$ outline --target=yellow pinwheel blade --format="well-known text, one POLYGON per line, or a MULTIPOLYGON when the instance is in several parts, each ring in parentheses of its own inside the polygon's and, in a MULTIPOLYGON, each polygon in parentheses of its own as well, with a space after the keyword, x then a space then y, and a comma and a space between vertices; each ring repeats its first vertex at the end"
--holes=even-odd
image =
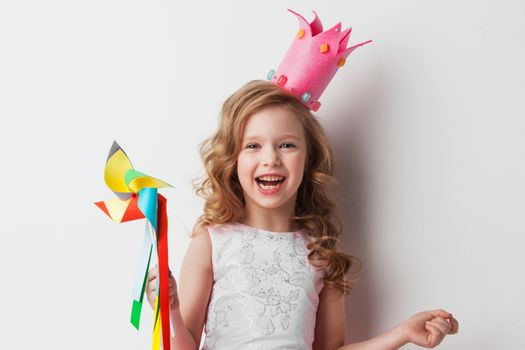
POLYGON ((111 150, 107 160, 104 174, 104 178, 106 183, 109 188, 115 192, 125 193, 129 193, 131 191, 126 184, 125 179, 125 175, 128 170, 133 169, 133 167, 129 159, 125 153, 115 141, 111 150))
POLYGON ((130 181, 128 185, 129 189, 134 192, 137 193, 143 188, 155 188, 172 187, 169 184, 159 179, 155 178, 146 175, 144 176, 139 176, 130 181))

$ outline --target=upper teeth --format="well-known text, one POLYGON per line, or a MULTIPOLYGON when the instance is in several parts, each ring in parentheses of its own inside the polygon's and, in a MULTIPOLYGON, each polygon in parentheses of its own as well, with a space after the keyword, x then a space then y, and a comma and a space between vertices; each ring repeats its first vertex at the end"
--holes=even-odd
POLYGON ((266 181, 278 181, 284 179, 284 177, 282 176, 263 176, 258 178, 261 180, 266 181))

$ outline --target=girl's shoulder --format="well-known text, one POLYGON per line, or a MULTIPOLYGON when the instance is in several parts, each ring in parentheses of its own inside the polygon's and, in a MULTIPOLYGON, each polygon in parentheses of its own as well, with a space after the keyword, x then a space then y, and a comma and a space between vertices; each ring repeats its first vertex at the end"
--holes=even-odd
POLYGON ((192 235, 185 253, 181 268, 181 279, 183 275, 185 276, 211 276, 212 268, 212 263, 211 259, 212 253, 212 246, 206 227, 201 227, 194 231, 192 235))
POLYGON ((202 225, 197 228, 192 234, 191 238, 193 240, 197 239, 199 241, 208 242, 213 241, 214 236, 221 235, 225 235, 225 234, 238 231, 238 228, 235 223, 224 223, 220 224, 214 224, 202 225))
POLYGON ((242 231, 239 226, 235 223, 222 223, 220 224, 213 224, 206 226, 205 230, 212 249, 212 255, 218 249, 226 244, 226 245, 233 240, 236 241, 243 238, 242 231))
POLYGON ((206 229, 209 235, 224 234, 239 231, 240 228, 238 223, 229 222, 227 223, 217 224, 213 224, 206 226, 206 229))
POLYGON ((192 236, 192 241, 196 239, 203 242, 201 243, 209 245, 210 249, 218 243, 224 240, 242 232, 242 227, 235 223, 223 223, 221 224, 214 224, 204 225, 199 228, 192 236))
POLYGON ((199 255, 204 256, 211 256, 212 246, 210 236, 207 227, 201 226, 193 233, 189 244, 187 253, 199 255))

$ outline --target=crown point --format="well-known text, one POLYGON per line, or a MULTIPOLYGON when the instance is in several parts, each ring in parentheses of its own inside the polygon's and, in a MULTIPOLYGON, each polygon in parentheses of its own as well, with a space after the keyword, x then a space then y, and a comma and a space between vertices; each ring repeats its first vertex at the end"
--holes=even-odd
POLYGON ((305 103, 307 103, 310 99, 311 96, 310 93, 306 92, 301 96, 302 101, 305 103))
POLYGON ((287 80, 287 77, 283 75, 280 75, 280 76, 277 81, 277 85, 282 87, 286 84, 287 80))
POLYGON ((267 80, 272 80, 275 75, 275 71, 274 69, 270 69, 267 75, 267 80))
POLYGON ((321 106, 321 104, 318 100, 313 106, 312 109, 314 112, 318 111, 321 106))
POLYGON ((322 43, 320 46, 320 52, 323 53, 327 53, 329 51, 329 47, 328 43, 322 43))
POLYGON ((337 64, 340 67, 344 66, 346 62, 346 60, 343 56, 342 58, 340 58, 337 64))
POLYGON ((305 30, 302 28, 298 31, 297 36, 297 38, 301 39, 303 38, 305 34, 305 30))

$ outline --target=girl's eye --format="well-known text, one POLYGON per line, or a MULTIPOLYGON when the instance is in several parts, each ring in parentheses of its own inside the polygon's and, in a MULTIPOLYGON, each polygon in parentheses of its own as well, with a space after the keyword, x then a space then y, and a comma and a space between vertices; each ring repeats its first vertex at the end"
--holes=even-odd
POLYGON ((282 145, 281 143, 281 148, 295 148, 296 146, 294 144, 290 143, 283 143, 282 145))
POLYGON ((255 149, 257 148, 257 144, 249 144, 244 148, 251 149, 255 149))

